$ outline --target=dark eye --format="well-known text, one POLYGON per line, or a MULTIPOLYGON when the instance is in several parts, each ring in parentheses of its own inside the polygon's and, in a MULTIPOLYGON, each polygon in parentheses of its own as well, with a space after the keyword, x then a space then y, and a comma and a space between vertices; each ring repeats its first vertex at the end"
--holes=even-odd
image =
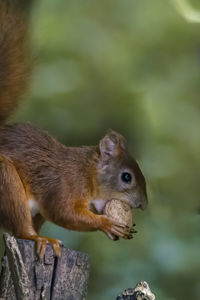
POLYGON ((130 173, 126 172, 125 172, 123 173, 122 173, 121 177, 122 181, 124 181, 126 183, 130 183, 132 179, 132 177, 130 173))

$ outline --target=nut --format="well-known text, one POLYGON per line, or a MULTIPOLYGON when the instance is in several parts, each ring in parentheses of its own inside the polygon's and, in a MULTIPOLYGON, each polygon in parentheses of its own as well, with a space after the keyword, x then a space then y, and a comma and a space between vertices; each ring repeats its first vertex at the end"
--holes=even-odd
POLYGON ((114 199, 113 199, 109 201, 108 201, 105 206, 104 209, 104 214, 108 216, 109 218, 129 227, 130 228, 132 227, 133 223, 131 207, 126 203, 122 201, 114 199))

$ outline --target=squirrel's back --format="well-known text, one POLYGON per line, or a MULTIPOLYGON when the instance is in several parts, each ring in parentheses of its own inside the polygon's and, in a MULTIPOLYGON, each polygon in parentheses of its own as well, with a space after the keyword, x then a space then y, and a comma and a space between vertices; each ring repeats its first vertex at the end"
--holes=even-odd
POLYGON ((8 118, 16 108, 19 101, 26 88, 31 68, 28 40, 27 35, 29 18, 27 12, 32 1, 16 0, 0 0, 0 125, 4 124, 8 118))

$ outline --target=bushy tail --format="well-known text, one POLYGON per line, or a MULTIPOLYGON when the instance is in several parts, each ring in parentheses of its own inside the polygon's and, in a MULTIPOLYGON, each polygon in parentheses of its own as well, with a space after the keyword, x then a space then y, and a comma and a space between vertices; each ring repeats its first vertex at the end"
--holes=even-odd
POLYGON ((16 108, 20 99, 26 88, 31 68, 28 38, 29 9, 32 1, 28 0, 0 0, 0 125, 4 124, 8 118, 16 108))

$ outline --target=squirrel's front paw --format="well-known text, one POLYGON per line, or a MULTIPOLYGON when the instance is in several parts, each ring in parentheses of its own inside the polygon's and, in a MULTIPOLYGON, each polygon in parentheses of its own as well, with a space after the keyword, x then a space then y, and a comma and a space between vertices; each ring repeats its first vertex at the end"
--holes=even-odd
POLYGON ((125 239, 130 239, 133 237, 131 233, 130 232, 130 227, 125 225, 110 219, 109 218, 105 216, 101 216, 101 220, 100 229, 101 230, 111 239, 113 240, 117 240, 116 236, 117 238, 121 237, 125 239))

